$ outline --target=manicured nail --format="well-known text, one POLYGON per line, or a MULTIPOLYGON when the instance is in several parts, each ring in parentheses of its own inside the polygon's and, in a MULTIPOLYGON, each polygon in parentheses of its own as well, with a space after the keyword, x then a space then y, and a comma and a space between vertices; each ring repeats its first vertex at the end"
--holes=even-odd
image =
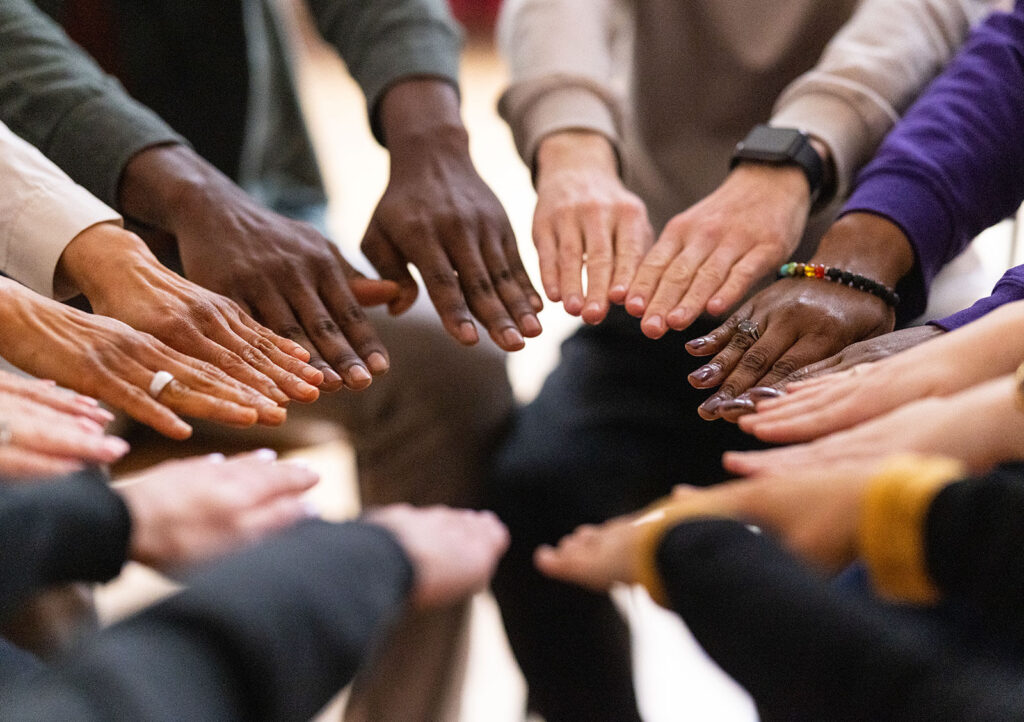
POLYGON ((708 344, 709 340, 705 337, 700 337, 687 342, 686 346, 694 349, 698 349, 703 347, 708 344))
POLYGON ((387 372, 389 369, 389 364, 385 356, 379 352, 372 352, 366 360, 369 368, 373 374, 381 374, 387 372))
POLYGON ((761 400, 771 398, 776 398, 785 395, 781 390, 770 387, 753 387, 743 394, 753 400, 761 400))
POLYGON ((719 369, 717 365, 713 364, 706 364, 690 374, 693 379, 701 383, 705 383, 717 373, 719 369))
POLYGON ((352 366, 348 369, 348 373, 354 382, 362 384, 372 381, 372 377, 368 370, 362 365, 357 364, 352 366))
POLYGON ((723 401, 719 396, 713 396, 703 403, 700 407, 706 414, 715 414, 721 405, 722 405, 723 401))
POLYGON ((508 328, 503 331, 501 336, 505 345, 509 347, 521 347, 525 344, 523 337, 517 329, 513 328, 508 328))
POLYGON ((746 411, 751 412, 755 411, 755 404, 752 400, 740 398, 737 398, 724 402, 717 408, 722 413, 730 411, 746 411))
POLYGON ((520 327, 524 335, 531 337, 539 335, 542 331, 542 327, 537 317, 531 314, 527 314, 520 319, 520 327))

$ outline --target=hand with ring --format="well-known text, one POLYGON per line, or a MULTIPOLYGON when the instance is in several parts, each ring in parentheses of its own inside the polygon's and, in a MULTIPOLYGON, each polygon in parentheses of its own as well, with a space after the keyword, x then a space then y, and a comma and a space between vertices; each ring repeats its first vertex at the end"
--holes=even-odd
POLYGON ((0 392, 27 399, 49 407, 56 411, 88 419, 104 428, 114 419, 113 414, 101 407, 95 399, 58 387, 54 381, 31 378, 0 370, 0 392))
POLYGON ((0 278, 0 352, 12 364, 37 377, 54 379, 57 383, 99 399, 172 438, 183 439, 191 435, 192 428, 178 417, 178 413, 236 426, 249 426, 256 423, 281 424, 287 413, 274 402, 214 366, 171 349, 152 336, 136 331, 114 319, 81 312, 43 297, 14 282, 0 278), (149 394, 158 371, 174 375, 173 381, 163 377, 158 402, 149 394))
POLYGON ((59 410, 45 400, 41 401, 28 396, 0 390, 0 477, 10 480, 25 477, 53 476, 72 472, 88 464, 107 464, 115 462, 128 451, 128 444, 119 438, 105 435, 102 424, 73 410, 59 410))
POLYGON ((697 409, 704 419, 729 418, 737 409, 752 410, 755 402, 735 398, 753 387, 773 387, 796 370, 832 355, 851 343, 890 331, 894 323, 894 312, 879 298, 857 290, 831 283, 797 279, 780 279, 748 300, 723 324, 705 336, 688 342, 687 349, 694 356, 713 356, 709 362, 689 375, 690 383, 697 388, 721 387, 697 409))

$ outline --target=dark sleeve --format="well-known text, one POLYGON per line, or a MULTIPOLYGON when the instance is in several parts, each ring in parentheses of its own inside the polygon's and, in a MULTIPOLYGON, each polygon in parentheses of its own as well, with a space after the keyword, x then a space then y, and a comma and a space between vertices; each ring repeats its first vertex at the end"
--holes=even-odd
POLYGON ((657 565, 673 609, 679 613, 706 651, 755 698, 764 720, 993 720, 1021 719, 1024 714, 1024 694, 1019 683, 1019 669, 1009 671, 959 659, 921 628, 879 606, 844 595, 792 557, 770 538, 753 534, 743 524, 727 521, 700 521, 677 525, 665 536, 657 552, 657 565))
POLYGON ((383 144, 383 140, 376 114, 378 103, 389 86, 406 77, 424 76, 442 79, 457 87, 459 59, 462 39, 461 31, 451 14, 446 0, 374 0, 362 2, 347 0, 308 0, 309 8, 318 29, 325 39, 336 48, 366 96, 374 135, 383 144))
POLYGON ((123 502, 108 486, 105 476, 98 469, 89 469, 54 481, 11 484, 0 482, 0 621, 16 609, 27 597, 49 586, 72 581, 107 581, 118 574, 126 559, 130 533, 129 514, 123 502))
POLYGON ((979 300, 969 307, 940 320, 931 322, 946 331, 952 331, 980 318, 998 307, 1024 299, 1024 264, 1007 270, 994 287, 991 295, 979 300))
POLYGON ((69 39, 59 27, 28 0, 3 0, 0 4, 0 119, 16 133, 38 148, 77 182, 112 207, 119 208, 118 188, 123 168, 134 155, 153 144, 186 142, 153 113, 130 98, 117 81, 104 74, 95 63, 69 39))
POLYGON ((944 594, 967 602, 1004 626, 1020 640, 1024 640, 1024 463, 1000 467, 985 475, 952 484, 938 494, 929 509, 925 525, 925 554, 929 574, 944 594))
POLYGON ((923 312, 929 285, 940 269, 965 248, 977 233, 1013 214, 1024 199, 1024 2, 1018 1, 1012 14, 995 13, 971 35, 962 52, 911 109, 885 140, 876 157, 858 177, 857 186, 843 212, 864 211, 882 215, 898 225, 909 238, 917 259, 913 271, 900 283, 901 315, 910 318, 923 312))
POLYGON ((71 719, 59 711, 73 708, 87 719, 176 720, 264 720, 276 722, 308 720, 346 684, 402 607, 412 580, 412 567, 394 538, 380 527, 357 522, 340 525, 311 521, 214 566, 192 578, 188 590, 101 634, 94 642, 47 677, 0 697, 0 709, 21 709, 17 720, 71 719))

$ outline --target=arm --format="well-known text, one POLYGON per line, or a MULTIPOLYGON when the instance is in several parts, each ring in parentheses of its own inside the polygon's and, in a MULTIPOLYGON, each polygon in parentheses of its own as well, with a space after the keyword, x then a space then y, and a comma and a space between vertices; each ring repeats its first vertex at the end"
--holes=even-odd
POLYGON ((74 581, 107 581, 118 574, 128 555, 130 523, 126 506, 108 486, 105 476, 96 468, 90 468, 61 479, 31 484, 0 483, 0 528, 3 538, 0 542, 0 618, 4 618, 34 593, 56 584, 74 581))
POLYGON ((444 0, 382 0, 360 3, 319 0, 309 3, 313 18, 323 37, 336 48, 365 93, 374 134, 389 149, 391 165, 390 179, 362 241, 362 251, 384 277, 398 282, 402 292, 390 305, 391 313, 399 313, 411 306, 419 290, 407 266, 416 266, 448 332, 461 343, 472 344, 479 340, 472 318, 478 317, 498 347, 511 351, 524 347, 524 336, 537 336, 542 330, 535 313, 542 307, 520 260, 512 229, 499 201, 479 176, 471 162, 467 132, 460 117, 457 78, 461 36, 444 0))
POLYGON ((1013 213, 1024 197, 1024 66, 1024 7, 1019 2, 1013 14, 995 14, 973 34, 961 54, 907 115, 903 123, 887 138, 875 160, 865 168, 844 213, 863 212, 881 215, 902 232, 913 248, 916 263, 904 283, 905 314, 913 315, 923 310, 928 286, 940 268, 961 251, 977 233, 1013 213))

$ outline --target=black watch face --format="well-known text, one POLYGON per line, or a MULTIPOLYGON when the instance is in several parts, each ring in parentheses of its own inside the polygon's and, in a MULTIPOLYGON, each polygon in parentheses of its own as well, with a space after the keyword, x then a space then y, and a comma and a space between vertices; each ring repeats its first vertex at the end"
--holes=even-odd
POLYGON ((756 151, 758 153, 783 158, 792 156, 804 141, 804 135, 796 129, 776 128, 761 125, 754 128, 743 142, 744 150, 756 151))

